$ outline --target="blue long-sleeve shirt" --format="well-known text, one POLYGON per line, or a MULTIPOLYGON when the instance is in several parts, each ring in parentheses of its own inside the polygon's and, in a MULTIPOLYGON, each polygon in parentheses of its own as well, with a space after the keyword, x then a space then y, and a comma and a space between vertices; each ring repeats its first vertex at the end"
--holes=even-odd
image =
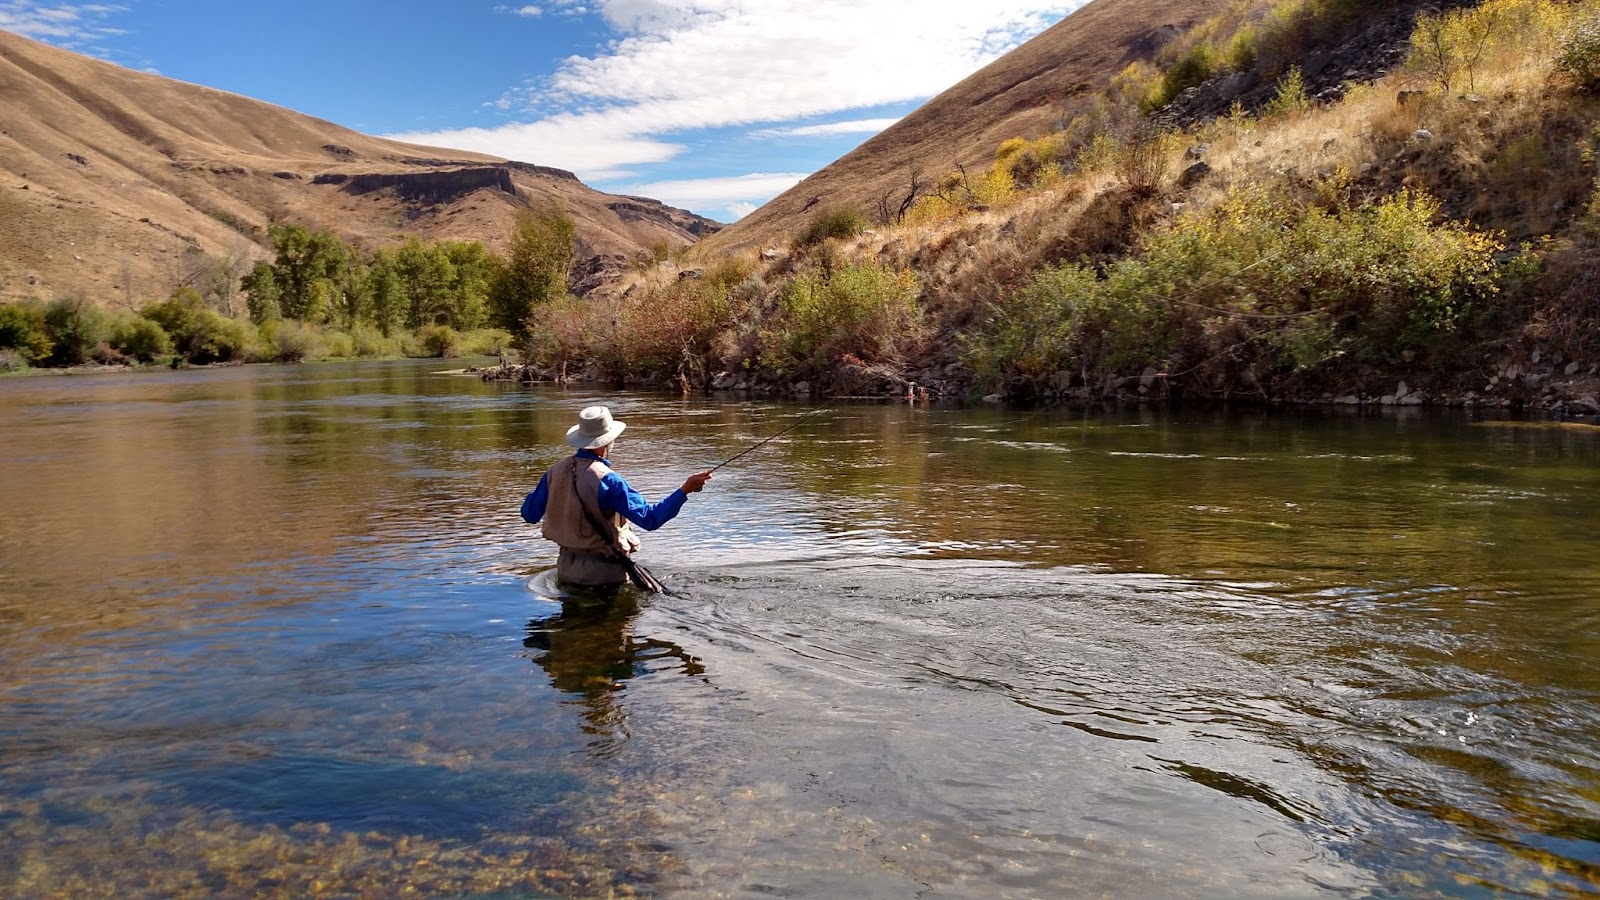
MULTIPOLYGON (((599 461, 607 468, 598 485, 598 506, 602 515, 619 513, 636 526, 647 531, 657 530, 676 516, 688 499, 680 487, 658 503, 652 504, 630 486, 622 476, 611 470, 609 462, 588 450, 580 450, 575 455, 581 459, 599 461)), ((533 492, 527 495, 521 507, 521 515, 528 523, 537 524, 544 516, 548 499, 548 472, 546 472, 533 492)))

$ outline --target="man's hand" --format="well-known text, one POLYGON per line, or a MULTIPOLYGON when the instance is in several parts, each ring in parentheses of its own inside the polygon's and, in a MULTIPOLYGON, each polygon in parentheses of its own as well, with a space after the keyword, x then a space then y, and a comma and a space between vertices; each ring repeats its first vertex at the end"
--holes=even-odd
POLYGON ((681 488, 685 494, 689 494, 696 493, 702 490, 707 482, 712 478, 712 471, 708 470, 690 476, 684 483, 681 488))

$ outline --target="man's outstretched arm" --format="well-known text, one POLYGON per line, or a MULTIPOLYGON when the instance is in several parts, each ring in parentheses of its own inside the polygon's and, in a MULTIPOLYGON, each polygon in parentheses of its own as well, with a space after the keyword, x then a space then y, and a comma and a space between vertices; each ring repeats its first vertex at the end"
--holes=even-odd
POLYGON ((606 474, 601 480, 598 500, 602 511, 620 513, 629 521, 643 530, 654 531, 673 519, 681 511, 689 493, 700 492, 711 476, 710 472, 698 473, 689 477, 681 487, 670 494, 659 503, 653 504, 631 487, 621 476, 613 472, 606 474))

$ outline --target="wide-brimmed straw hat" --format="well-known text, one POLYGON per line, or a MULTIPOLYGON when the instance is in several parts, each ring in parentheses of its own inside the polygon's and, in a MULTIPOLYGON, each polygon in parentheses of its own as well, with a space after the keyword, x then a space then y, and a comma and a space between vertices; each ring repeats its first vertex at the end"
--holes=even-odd
POLYGON ((566 436, 566 442, 575 448, 581 450, 587 449, 592 450, 609 445, 623 432, 627 425, 623 422, 614 420, 608 406, 592 406, 582 410, 579 416, 578 424, 569 429, 566 436))

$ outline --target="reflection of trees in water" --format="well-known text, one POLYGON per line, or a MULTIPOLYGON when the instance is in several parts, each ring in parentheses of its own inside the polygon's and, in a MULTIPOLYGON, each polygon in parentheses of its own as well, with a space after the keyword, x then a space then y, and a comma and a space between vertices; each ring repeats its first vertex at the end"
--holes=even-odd
POLYGON ((693 677, 705 671, 700 661, 669 640, 635 637, 631 628, 639 611, 638 594, 626 587, 610 598, 601 597, 567 600, 557 614, 529 621, 525 646, 538 652, 532 658, 550 677, 553 686, 578 698, 575 702, 583 706, 584 728, 603 747, 627 737, 624 712, 618 701, 628 679, 662 668, 659 662, 693 677))
MULTIPOLYGON (((1395 414, 1379 420, 1340 409, 1259 414, 1234 410, 1111 410, 1046 406, 1037 410, 922 408, 892 404, 842 406, 760 451, 763 485, 805 499, 796 507, 826 535, 880 534, 949 555, 1169 573, 1212 571, 1247 580, 1261 577, 1264 561, 1276 573, 1326 572, 1329 585, 1391 580, 1417 584, 1500 584, 1506 558, 1482 548, 1575 546, 1556 498, 1592 487, 1593 434, 1572 431, 1488 430, 1456 416, 1395 414), (1390 560, 1387 571, 1349 562, 1362 559, 1390 560), (1394 536, 1405 533, 1403 554, 1394 536)), ((785 419, 753 425, 750 434, 773 433, 785 419)), ((743 526, 751 529, 773 515, 763 507, 743 526)))

